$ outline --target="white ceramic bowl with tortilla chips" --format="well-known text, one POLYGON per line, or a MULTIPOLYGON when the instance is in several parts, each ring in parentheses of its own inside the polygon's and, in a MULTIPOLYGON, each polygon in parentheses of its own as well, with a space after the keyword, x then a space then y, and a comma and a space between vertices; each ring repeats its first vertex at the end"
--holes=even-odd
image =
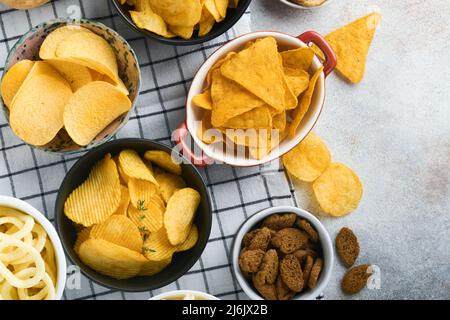
MULTIPOLYGON (((133 110, 139 93, 141 80, 140 70, 137 58, 133 50, 126 40, 120 36, 117 32, 101 23, 84 19, 78 20, 62 18, 51 20, 34 27, 22 36, 11 49, 6 60, 3 77, 11 67, 21 60, 27 59, 35 61, 39 60, 39 51, 41 46, 47 35, 56 29, 68 25, 74 25, 83 27, 104 38, 111 46, 115 52, 118 66, 118 72, 121 79, 129 92, 128 96, 131 102, 131 107, 128 111, 114 120, 106 127, 86 146, 79 146, 70 138, 66 130, 61 129, 52 141, 42 146, 31 146, 38 149, 57 154, 68 154, 87 150, 103 144, 112 138, 128 121, 129 117, 133 110)), ((2 98, 0 100, 5 117, 9 121, 9 111, 2 98)))
POLYGON ((297 37, 279 32, 267 31, 260 31, 242 35, 230 41, 212 54, 200 68, 194 78, 187 98, 186 111, 186 119, 173 134, 173 138, 178 144, 183 153, 194 164, 198 166, 204 166, 215 163, 222 163, 241 167, 260 165, 275 160, 292 149, 305 138, 315 125, 323 109, 325 98, 325 79, 332 72, 336 65, 336 56, 330 46, 322 36, 313 31, 306 32, 297 37), (200 108, 195 107, 192 101, 193 97, 203 92, 208 72, 218 60, 224 57, 229 52, 242 50, 248 42, 264 37, 272 37, 276 39, 280 51, 306 47, 312 43, 319 47, 325 55, 325 59, 323 63, 315 55, 309 73, 314 73, 323 66, 324 70, 319 76, 309 109, 300 124, 293 139, 285 139, 267 155, 260 159, 253 159, 243 154, 237 155, 222 148, 217 148, 215 144, 209 145, 203 142, 198 138, 196 133, 205 112, 200 108), (190 143, 193 139, 194 144, 190 143))

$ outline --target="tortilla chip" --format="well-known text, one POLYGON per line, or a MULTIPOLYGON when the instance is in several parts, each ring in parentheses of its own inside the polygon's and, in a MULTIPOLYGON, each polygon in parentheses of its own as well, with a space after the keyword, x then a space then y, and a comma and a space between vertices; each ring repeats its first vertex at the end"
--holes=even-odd
POLYGON ((212 127, 211 120, 211 112, 205 111, 200 125, 197 130, 197 135, 204 143, 209 144, 219 142, 223 140, 222 134, 219 130, 212 127))
POLYGON ((202 93, 197 95, 192 98, 192 101, 194 105, 203 109, 208 110, 212 110, 212 102, 211 91, 209 88, 202 93))
POLYGON ((292 117, 293 119, 290 125, 289 132, 289 136, 292 140, 295 137, 297 129, 301 122, 303 118, 309 109, 316 85, 319 78, 323 71, 323 66, 316 71, 316 72, 311 79, 308 89, 304 92, 301 98, 297 107, 293 112, 292 117))
MULTIPOLYGON (((350 82, 355 84, 361 82, 364 77, 367 57, 377 26, 381 20, 381 14, 374 12, 347 25, 331 33, 325 37, 326 39, 333 49, 337 56, 337 62, 336 71, 350 82)), ((323 58, 323 54, 317 49, 317 54, 323 58)))
POLYGON ((272 118, 271 113, 268 106, 264 106, 262 107, 258 107, 230 119, 224 124, 224 127, 229 128, 241 128, 245 129, 249 128, 253 128, 257 129, 264 128, 270 129, 272 126, 272 118))
POLYGON ((314 51, 310 48, 305 47, 301 47, 296 49, 280 52, 281 58, 282 56, 283 66, 286 68, 298 69, 308 71, 312 63, 314 55, 314 51))
POLYGON ((241 86, 235 82, 223 76, 219 68, 213 71, 211 91, 213 104, 212 115, 212 125, 217 128, 223 126, 226 121, 236 116, 240 115, 257 107, 265 105, 264 101, 260 99, 246 90, 241 86))
POLYGON ((310 78, 309 73, 301 69, 296 69, 289 67, 284 67, 283 69, 285 74, 288 85, 291 90, 295 96, 298 96, 305 91, 308 87, 310 78))
POLYGON ((222 65, 221 71, 224 76, 236 82, 274 108, 280 111, 284 110, 286 105, 286 87, 287 87, 279 57, 277 43, 273 37, 268 37, 258 40, 248 48, 243 50, 222 65))

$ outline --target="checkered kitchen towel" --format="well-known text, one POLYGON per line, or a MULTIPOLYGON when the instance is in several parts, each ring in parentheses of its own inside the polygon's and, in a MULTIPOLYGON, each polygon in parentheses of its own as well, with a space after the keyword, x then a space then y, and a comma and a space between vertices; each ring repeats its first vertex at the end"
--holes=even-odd
MULTIPOLYGON (((116 30, 126 38, 137 54, 142 72, 143 83, 135 112, 128 123, 118 134, 116 138, 133 137, 143 137, 170 145, 171 132, 184 120, 185 99, 191 80, 197 69, 212 52, 228 40, 250 30, 250 12, 246 12, 238 24, 226 34, 210 42, 198 46, 174 47, 159 44, 135 32, 120 18, 109 0, 58 0, 29 11, 19 11, 0 6, 0 66, 4 66, 8 51, 21 36, 33 26, 57 17, 67 17, 79 14, 85 18, 101 22, 116 30)), ((293 188, 278 163, 261 167, 245 168, 235 168, 225 165, 215 165, 201 170, 210 191, 214 211, 212 230, 208 244, 200 259, 187 274, 168 286, 151 292, 127 293, 102 287, 82 277, 81 288, 73 289, 65 288, 64 299, 147 299, 153 295, 175 289, 188 289, 204 291, 224 299, 243 299, 247 298, 234 278, 229 257, 232 240, 239 227, 246 218, 262 209, 277 205, 291 205, 295 202, 293 188)), ((54 205, 58 189, 66 173, 81 155, 57 156, 33 149, 21 142, 12 132, 3 115, 0 115, 0 194, 13 196, 25 200, 46 214, 50 220, 54 222, 54 205)), ((69 276, 75 270, 70 267, 69 276)))

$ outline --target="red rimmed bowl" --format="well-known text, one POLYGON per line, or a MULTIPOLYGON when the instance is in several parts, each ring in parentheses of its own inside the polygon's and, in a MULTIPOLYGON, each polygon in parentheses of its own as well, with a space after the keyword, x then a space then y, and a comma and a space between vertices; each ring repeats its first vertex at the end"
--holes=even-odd
POLYGON ((187 99, 186 108, 186 119, 173 134, 173 138, 177 141, 179 149, 197 166, 204 166, 214 163, 223 163, 235 166, 255 166, 275 160, 292 149, 305 138, 315 125, 323 109, 326 94, 325 85, 325 79, 335 68, 337 61, 336 56, 330 46, 322 36, 313 31, 308 31, 297 37, 279 32, 269 31, 260 31, 242 35, 228 42, 211 55, 200 68, 192 82, 187 99), (242 154, 236 154, 225 148, 218 148, 214 145, 205 144, 197 137, 196 133, 203 117, 203 110, 194 106, 192 102, 193 97, 203 92, 208 72, 215 63, 229 52, 242 50, 247 42, 266 37, 274 37, 281 51, 303 47, 307 47, 312 43, 321 49, 325 56, 323 63, 315 56, 310 70, 312 74, 323 65, 324 69, 318 80, 312 99, 311 106, 302 121, 293 139, 286 139, 266 156, 261 159, 251 159, 242 154), (188 142, 188 134, 193 139, 194 147, 188 142))

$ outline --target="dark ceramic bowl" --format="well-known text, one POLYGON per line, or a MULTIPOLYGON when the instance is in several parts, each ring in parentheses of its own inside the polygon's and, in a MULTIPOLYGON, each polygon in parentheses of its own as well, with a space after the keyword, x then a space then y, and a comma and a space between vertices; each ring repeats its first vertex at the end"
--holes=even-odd
POLYGON ((207 243, 210 234, 212 219, 212 212, 209 194, 206 186, 200 174, 194 166, 184 159, 182 166, 182 176, 188 186, 197 190, 201 195, 201 203, 196 213, 194 223, 198 226, 199 236, 197 244, 190 250, 174 254, 172 263, 161 272, 153 276, 143 276, 122 280, 118 280, 101 274, 86 266, 79 258, 73 248, 76 238, 76 231, 74 223, 67 218, 64 213, 64 204, 66 199, 74 189, 84 182, 95 163, 103 158, 107 153, 116 154, 125 149, 133 149, 142 155, 146 150, 161 150, 171 153, 171 149, 165 145, 144 139, 130 139, 117 140, 106 143, 92 150, 76 162, 67 174, 60 187, 55 206, 55 213, 57 228, 64 250, 73 263, 79 266, 82 272, 90 279, 104 286, 125 291, 144 291, 153 290, 165 286, 181 277, 195 264, 200 257, 207 243))
POLYGON ((237 8, 229 8, 225 19, 219 23, 216 22, 210 33, 202 37, 198 37, 195 31, 192 39, 183 39, 179 37, 173 38, 165 38, 154 33, 138 27, 136 25, 130 17, 129 10, 133 8, 127 5, 121 5, 119 0, 111 0, 122 18, 134 29, 148 37, 165 44, 172 45, 177 45, 181 46, 186 45, 194 45, 209 41, 221 35, 235 25, 245 12, 252 0, 240 0, 237 8))

